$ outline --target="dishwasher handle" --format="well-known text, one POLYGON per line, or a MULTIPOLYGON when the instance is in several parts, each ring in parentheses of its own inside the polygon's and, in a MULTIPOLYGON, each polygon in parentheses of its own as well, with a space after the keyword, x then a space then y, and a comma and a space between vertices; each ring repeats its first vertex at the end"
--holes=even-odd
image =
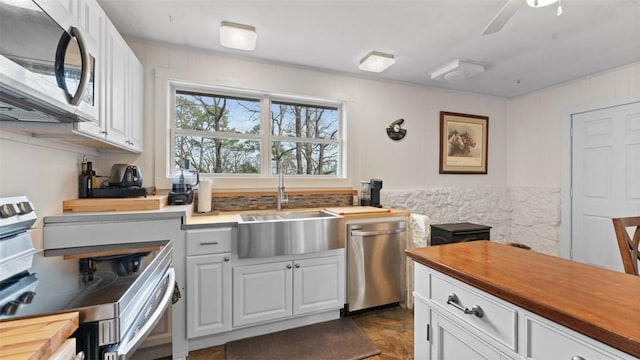
POLYGON ((351 232, 351 236, 363 236, 361 237, 371 236, 390 235, 404 232, 407 231, 403 228, 399 229, 397 229, 381 231, 366 231, 352 230, 351 232))

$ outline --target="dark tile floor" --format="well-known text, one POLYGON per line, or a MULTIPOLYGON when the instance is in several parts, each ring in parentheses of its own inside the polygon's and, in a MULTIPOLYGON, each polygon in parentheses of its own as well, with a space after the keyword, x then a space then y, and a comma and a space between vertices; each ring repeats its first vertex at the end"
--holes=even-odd
MULTIPOLYGON (((376 345, 381 352, 380 355, 369 358, 369 360, 413 360, 413 312, 403 307, 394 307, 385 309, 366 312, 351 316, 354 321, 363 331, 376 345)), ((214 347, 193 351, 188 355, 188 360, 225 360, 225 347, 222 345, 214 347)))

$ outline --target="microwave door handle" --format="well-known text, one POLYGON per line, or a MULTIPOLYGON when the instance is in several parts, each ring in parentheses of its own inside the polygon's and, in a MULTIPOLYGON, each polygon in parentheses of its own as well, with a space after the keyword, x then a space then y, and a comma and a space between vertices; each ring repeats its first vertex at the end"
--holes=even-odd
POLYGON ((171 302, 174 290, 175 280, 175 269, 172 267, 167 270, 168 280, 168 284, 167 289, 157 307, 153 313, 132 339, 128 341, 120 343, 117 348, 117 356, 118 360, 122 360, 129 359, 156 325, 165 312, 166 309, 171 302))
POLYGON ((90 72, 89 54, 87 50, 85 41, 79 29, 75 27, 71 27, 69 32, 71 36, 75 37, 79 45, 82 67, 81 76, 80 80, 79 85, 75 94, 70 100, 71 105, 77 105, 81 100, 88 83, 90 72))

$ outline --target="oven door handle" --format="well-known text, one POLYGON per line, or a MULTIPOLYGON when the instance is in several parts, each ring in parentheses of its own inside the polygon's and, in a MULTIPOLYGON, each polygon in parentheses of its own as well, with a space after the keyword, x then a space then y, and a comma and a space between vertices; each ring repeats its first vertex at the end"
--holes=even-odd
POLYGON ((173 267, 171 267, 167 270, 168 282, 167 289, 157 307, 153 313, 145 323, 130 340, 121 342, 117 347, 118 360, 125 360, 130 358, 144 340, 157 324, 171 301, 174 290, 175 282, 175 271, 173 267))

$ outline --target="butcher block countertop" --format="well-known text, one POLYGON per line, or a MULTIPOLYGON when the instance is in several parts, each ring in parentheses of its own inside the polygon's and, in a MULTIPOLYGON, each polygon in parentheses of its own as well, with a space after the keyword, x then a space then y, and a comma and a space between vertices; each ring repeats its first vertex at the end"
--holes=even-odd
MULTIPOLYGON (((349 207, 311 208, 283 209, 282 212, 295 211, 318 210, 326 210, 342 216, 347 220, 358 219, 364 219, 384 217, 391 217, 408 216, 410 213, 404 210, 363 206, 351 206, 349 207)), ((200 215, 195 213, 186 220, 186 226, 194 225, 195 226, 200 225, 215 224, 238 223, 238 215, 245 214, 249 214, 274 212, 277 210, 273 209, 271 210, 230 211, 228 212, 221 212, 215 215, 200 215)))
POLYGON ((61 346, 70 335, 78 328, 79 318, 78 312, 68 313, 0 322, 0 359, 7 360, 46 359, 61 346))
POLYGON ((63 212, 106 212, 129 211, 159 210, 168 205, 168 195, 149 195, 144 197, 126 198, 86 198, 67 200, 63 201, 63 212))
POLYGON ((640 358, 640 277, 604 269, 523 249, 488 241, 474 241, 406 250, 406 255, 415 261, 553 321, 620 350, 640 358))

